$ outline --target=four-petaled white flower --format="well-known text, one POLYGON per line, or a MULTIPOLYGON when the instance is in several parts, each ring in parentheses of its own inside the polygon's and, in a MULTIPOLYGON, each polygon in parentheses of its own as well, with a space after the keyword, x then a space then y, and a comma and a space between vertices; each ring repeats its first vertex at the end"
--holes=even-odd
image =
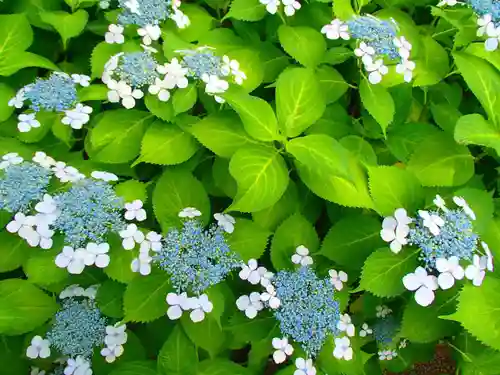
POLYGON ((396 357, 397 357, 397 352, 392 350, 384 350, 378 352, 379 360, 391 360, 396 357))
POLYGON ((489 247, 486 243, 482 241, 481 244, 486 254, 487 264, 487 270, 491 272, 493 272, 494 268, 493 263, 493 257, 492 253, 489 248, 489 247))
POLYGON ((224 103, 224 99, 215 94, 220 94, 226 92, 229 87, 229 83, 215 75, 204 74, 202 77, 202 81, 206 83, 205 92, 210 95, 214 95, 215 100, 220 103, 224 103))
POLYGON ((473 285, 477 286, 481 285, 484 279, 487 267, 487 257, 483 256, 481 257, 476 254, 473 257, 473 263, 466 268, 465 273, 465 277, 473 282, 473 285))
POLYGON ((487 14, 477 19, 477 24, 479 27, 477 31, 477 36, 481 37, 482 36, 486 35, 491 36, 494 34, 495 30, 495 25, 493 22, 492 16, 491 14, 487 14))
POLYGON ((85 267, 86 250, 81 248, 75 250, 69 246, 64 246, 61 253, 56 256, 55 260, 55 264, 60 268, 67 268, 68 272, 72 274, 81 274, 85 267))
POLYGON ((21 163, 25 160, 17 154, 19 153, 7 153, 2 157, 2 161, 0 163, 0 170, 5 169, 11 165, 16 165, 21 163))
POLYGON ((59 295, 59 299, 63 299, 73 297, 80 297, 84 295, 84 288, 76 284, 74 284, 65 288, 59 295))
POLYGON ((421 210, 418 211, 419 216, 423 219, 423 226, 427 227, 431 233, 435 236, 439 235, 440 233, 440 227, 444 226, 445 222, 441 217, 435 214, 431 214, 427 211, 421 210))
POLYGON ((188 80, 186 76, 188 73, 188 69, 183 66, 178 60, 177 58, 173 58, 170 63, 163 65, 159 65, 156 70, 161 74, 165 74, 164 81, 167 89, 172 89, 177 87, 182 89, 188 87, 188 80))
POLYGON ((190 24, 190 20, 188 16, 186 15, 181 11, 175 7, 173 9, 174 13, 170 15, 170 19, 172 19, 176 24, 178 28, 182 29, 188 27, 190 24))
POLYGON ((162 236, 154 231, 149 231, 146 236, 146 240, 141 243, 140 247, 140 251, 143 252, 147 252, 151 250, 155 252, 159 252, 162 248, 161 239, 162 241, 162 236))
MULTIPOLYGON (((371 58, 375 53, 375 49, 364 42, 359 43, 359 47, 354 50, 354 54, 359 57, 363 58, 366 56, 371 58)), ((370 62, 371 60, 366 58, 363 62, 365 61, 370 62)))
POLYGON ((106 43, 111 44, 123 44, 125 40, 123 33, 124 29, 124 27, 120 25, 112 24, 110 24, 108 28, 108 32, 105 33, 105 39, 106 43))
POLYGON ((225 232, 229 233, 233 233, 234 229, 235 219, 230 215, 221 213, 217 213, 213 215, 218 224, 225 232))
POLYGON ((108 100, 113 103, 117 103, 121 101, 124 108, 129 109, 135 107, 135 100, 140 99, 145 95, 141 90, 137 89, 132 90, 132 87, 128 85, 125 81, 116 81, 111 79, 107 83, 107 85, 110 90, 108 93, 108 100))
POLYGON ((364 337, 368 336, 366 335, 371 335, 373 332, 373 330, 369 327, 367 323, 363 323, 359 333, 359 336, 364 337))
POLYGON ((485 50, 488 51, 494 51, 498 48, 500 41, 500 27, 495 27, 497 28, 488 29, 487 31, 488 37, 485 42, 485 50))
POLYGON ((157 25, 146 25, 146 26, 137 30, 138 35, 142 37, 142 39, 143 43, 147 46, 151 45, 153 41, 158 41, 161 35, 161 30, 159 26, 157 25))
POLYGON ((245 295, 240 296, 236 301, 236 306, 240 311, 244 311, 246 316, 251 319, 255 318, 258 312, 262 310, 264 307, 262 303, 260 294, 256 292, 252 292, 249 296, 245 295))
POLYGON ((305 359, 300 357, 296 359, 295 363, 297 370, 295 370, 294 375, 314 375, 316 374, 316 370, 314 366, 313 365, 312 359, 305 359))
POLYGON ((110 346, 124 345, 127 341, 128 336, 126 332, 126 325, 124 324, 120 324, 122 325, 108 326, 106 328, 105 344, 109 347, 110 346))
POLYGON ((393 41, 394 45, 398 48, 398 51, 400 55, 403 60, 408 60, 412 46, 410 42, 403 36, 402 36, 398 38, 394 38, 393 41))
POLYGON ((138 0, 129 0, 124 3, 124 6, 128 8, 131 12, 139 15, 141 14, 139 9, 140 7, 138 0))
POLYGON ((168 91, 170 87, 169 83, 164 79, 156 78, 155 79, 155 83, 149 86, 148 89, 149 93, 157 96, 159 100, 163 102, 167 102, 170 98, 170 92, 168 91))
POLYGON ((458 2, 458 0, 442 0, 436 5, 439 7, 445 6, 446 5, 451 6, 455 6, 458 2))
POLYGON ((105 357, 106 362, 111 363, 113 363, 116 359, 118 357, 122 355, 124 351, 124 349, 122 345, 118 345, 116 346, 110 347, 106 347, 102 349, 101 348, 100 354, 104 357, 105 357))
POLYGON ((417 267, 414 273, 410 273, 404 276, 403 281, 405 288, 411 291, 416 291, 414 298, 416 302, 420 305, 425 307, 430 305, 433 301, 435 296, 434 292, 438 287, 437 277, 428 274, 424 267, 417 267))
POLYGON ((48 194, 44 194, 43 200, 39 202, 35 205, 35 209, 38 213, 37 218, 37 224, 39 225, 48 224, 52 224, 59 214, 55 200, 48 194))
POLYGON ((403 77, 405 82, 411 82, 413 75, 413 71, 416 67, 416 66, 415 62, 408 60, 402 60, 401 62, 396 65, 396 72, 403 75, 405 77, 403 77))
POLYGON ((386 75, 388 72, 388 67, 384 65, 383 61, 382 59, 378 59, 374 62, 371 57, 369 58, 364 58, 365 66, 366 71, 369 72, 368 81, 372 84, 377 84, 381 82, 383 75, 386 75))
POLYGON ((84 290, 83 295, 83 296, 91 299, 95 299, 97 295, 97 290, 98 292, 99 285, 93 285, 84 290))
POLYGON ((239 276, 242 280, 246 280, 250 283, 254 285, 258 284, 261 280, 261 274, 259 271, 257 260, 253 259, 250 259, 247 264, 242 265, 242 268, 240 272, 239 271, 239 276))
POLYGON ((224 55, 223 58, 223 63, 221 69, 221 73, 225 76, 227 76, 231 74, 233 75, 236 83, 240 85, 241 85, 246 78, 247 78, 244 72, 241 71, 239 62, 236 60, 231 60, 228 56, 224 55))
POLYGON ((16 93, 15 97, 11 98, 8 103, 8 106, 17 108, 18 109, 22 108, 24 106, 25 94, 25 89, 21 89, 16 93))
MULTIPOLYGON (((144 252, 145 251, 141 251, 138 257, 133 259, 131 263, 131 270, 136 273, 140 273, 141 275, 146 276, 150 274, 152 269, 151 265, 153 258, 150 256, 148 251, 144 252)), ((140 245, 142 246, 147 241, 145 241, 140 245)))
POLYGON ((86 248, 85 261, 85 265, 90 266, 95 264, 99 268, 104 268, 108 266, 110 262, 110 258, 108 254, 110 248, 109 244, 105 243, 97 244, 91 242, 87 244, 86 248))
POLYGON ((340 319, 337 324, 337 328, 341 331, 346 333, 347 335, 351 337, 355 335, 355 327, 353 323, 352 325, 351 317, 347 314, 341 314, 340 319))
POLYGON ((25 216, 23 213, 19 212, 14 215, 14 220, 8 223, 6 227, 7 231, 11 233, 18 233, 19 237, 25 239, 31 247, 38 246, 40 240, 40 236, 34 228, 35 225, 37 225, 37 220, 35 216, 25 216))
POLYGON ((126 220, 133 220, 142 221, 146 220, 147 217, 146 212, 142 207, 143 207, 143 203, 141 200, 137 199, 130 203, 125 203, 125 207, 126 211, 124 216, 126 220))
POLYGON ((289 344, 288 339, 285 337, 281 339, 279 338, 273 338, 272 341, 272 345, 274 349, 276 349, 273 354, 273 358, 275 363, 278 364, 285 362, 287 356, 291 356, 293 352, 293 348, 291 344, 289 344))
POLYGON ((190 314, 190 318, 194 323, 201 322, 205 317, 205 313, 210 313, 213 309, 213 303, 209 300, 207 295, 203 294, 197 298, 193 298, 192 301, 193 307, 192 305, 193 310, 190 314))
POLYGON ((185 208, 177 215, 181 218, 188 218, 192 219, 196 217, 198 217, 202 215, 200 211, 195 208, 189 207, 185 208))
POLYGON ((81 74, 72 74, 71 77, 74 83, 78 84, 83 87, 88 87, 90 84, 91 77, 81 74))
POLYGON ((331 269, 333 270, 329 270, 330 280, 330 281, 335 288, 335 289, 339 291, 343 289, 343 283, 347 282, 348 278, 348 276, 346 272, 342 271, 336 272, 338 271, 331 269))
POLYGON ((269 271, 264 267, 259 267, 258 269, 261 276, 260 284, 264 287, 267 288, 270 284, 271 286, 271 281, 275 274, 269 271))
POLYGON ((61 121, 62 124, 67 125, 74 129, 82 129, 83 125, 89 122, 90 118, 90 114, 93 110, 91 106, 86 106, 80 103, 78 103, 74 109, 66 110, 64 111, 65 115, 61 121))
POLYGON ((101 180, 107 182, 111 182, 118 181, 119 177, 114 174, 109 172, 103 171, 95 171, 91 173, 91 177, 92 177, 95 179, 101 180))
POLYGON ((17 127, 20 132, 28 132, 33 128, 39 128, 41 125, 39 121, 35 119, 35 113, 31 113, 29 114, 20 114, 18 117, 19 122, 17 127))
POLYGON ((438 284, 441 289, 445 290, 454 286, 455 280, 460 280, 464 278, 465 272, 459 263, 459 257, 453 256, 448 259, 442 258, 436 259, 436 269, 441 273, 438 277, 438 284))
POLYGON ((456 196, 454 196, 453 199, 454 203, 458 206, 462 208, 466 215, 473 220, 476 220, 476 216, 474 212, 467 203, 464 198, 456 196))
POLYGON ((259 0, 260 3, 264 5, 266 5, 266 9, 268 13, 273 14, 273 15, 277 13, 279 5, 281 4, 280 0, 259 0))
POLYGON ((37 335, 33 337, 31 341, 31 345, 27 348, 26 352, 26 356, 32 359, 41 358, 48 358, 50 355, 50 344, 49 340, 43 338, 37 335))
POLYGON ((192 298, 188 297, 185 292, 180 294, 172 293, 168 293, 166 299, 167 304, 170 306, 167 311, 167 315, 169 319, 174 320, 179 319, 182 315, 183 311, 188 311, 193 309, 194 304, 192 298))
POLYGON ((376 306, 376 316, 380 318, 384 318, 391 313, 392 313, 392 310, 388 307, 384 305, 380 305, 376 306))
POLYGON ((85 358, 81 356, 77 356, 75 359, 69 358, 67 361, 67 365, 65 369, 64 370, 64 375, 92 375, 92 369, 90 368, 90 364, 85 358))
POLYGON ((382 239, 386 242, 390 242, 390 249, 395 253, 399 253, 401 250, 403 245, 407 244, 407 237, 409 233, 409 228, 408 224, 412 222, 412 219, 408 217, 405 209, 400 208, 395 211, 394 217, 390 216, 383 219, 382 225, 382 229, 380 233, 382 239))
POLYGON ((122 245, 125 250, 132 250, 135 246, 135 244, 141 244, 145 239, 144 235, 138 228, 136 224, 128 224, 125 230, 119 232, 120 237, 123 238, 122 245))
POLYGON ((296 254, 292 255, 291 259, 294 264, 299 264, 302 266, 308 266, 313 264, 313 259, 309 255, 309 249, 302 245, 301 245, 296 248, 296 254))
POLYGON ((56 177, 63 183, 70 182, 75 182, 86 177, 75 168, 71 166, 67 166, 65 162, 56 162, 52 168, 56 177))
POLYGON ((444 200, 440 195, 436 195, 436 196, 433 201, 434 204, 443 211, 446 212, 448 212, 448 210, 446 206, 446 204, 444 200))
POLYGON ((349 40, 350 36, 348 32, 348 25, 340 20, 339 19, 335 19, 331 21, 331 23, 326 25, 321 28, 321 33, 325 34, 327 39, 334 40, 341 38, 345 40, 349 40))
POLYGON ((284 6, 284 11, 287 16, 293 16, 295 13, 297 9, 298 11, 301 7, 301 3, 295 0, 281 0, 284 6))
POLYGON ((353 350, 351 346, 350 345, 350 339, 346 336, 339 338, 335 338, 334 343, 335 343, 335 347, 333 352, 333 356, 338 359, 351 360, 353 357, 353 350))
POLYGON ((275 309, 280 308, 278 307, 282 304, 281 303, 280 299, 276 296, 276 291, 274 286, 270 284, 271 285, 267 285, 266 290, 266 292, 262 293, 261 296, 261 300, 264 302, 268 302, 270 308, 275 309))
POLYGON ((37 151, 32 159, 34 162, 47 169, 49 169, 56 164, 56 161, 51 157, 46 155, 46 153, 41 151, 37 151))

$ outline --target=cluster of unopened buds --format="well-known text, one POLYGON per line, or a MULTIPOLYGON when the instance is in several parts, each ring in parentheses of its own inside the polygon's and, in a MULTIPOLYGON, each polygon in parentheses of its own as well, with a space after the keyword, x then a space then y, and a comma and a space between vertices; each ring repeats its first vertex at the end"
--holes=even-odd
POLYGON ((39 128, 42 124, 36 119, 36 114, 40 111, 64 113, 64 115, 61 120, 62 124, 67 125, 74 129, 81 129, 85 124, 89 122, 92 111, 92 107, 83 104, 78 102, 77 85, 84 87, 90 86, 90 77, 85 75, 75 74, 69 75, 62 72, 54 72, 47 79, 38 78, 35 83, 27 85, 19 90, 13 98, 9 100, 8 105, 19 109, 24 108, 25 102, 29 102, 28 107, 33 112, 18 114, 18 130, 23 133, 28 132, 34 128, 39 128))
POLYGON ((56 313, 45 338, 38 335, 34 336, 26 350, 26 356, 31 359, 48 358, 52 355, 51 348, 59 355, 53 363, 62 365, 60 373, 69 374, 92 375, 91 362, 94 348, 101 348, 100 353, 109 364, 113 362, 125 352, 123 346, 127 341, 126 325, 118 323, 111 325, 107 324, 109 319, 102 315, 95 302, 99 285, 92 286, 86 289, 78 285, 71 285, 62 291, 59 296, 62 305, 60 310, 56 313))
POLYGON ((486 51, 493 51, 498 49, 500 41, 500 4, 494 0, 483 1, 467 0, 462 1, 452 0, 442 0, 437 5, 438 7, 447 6, 465 5, 471 7, 477 16, 477 26, 478 24, 477 36, 486 38, 484 43, 486 51))
POLYGON ((386 217, 382 224, 381 236, 383 240, 390 243, 390 249, 395 253, 399 253, 404 245, 416 246, 420 252, 419 259, 425 264, 416 268, 414 272, 406 275, 402 280, 405 287, 411 291, 415 291, 415 301, 422 306, 428 306, 434 301, 435 291, 439 288, 446 290, 453 287, 456 280, 469 279, 476 286, 481 286, 487 271, 493 271, 493 256, 487 244, 480 240, 474 229, 475 214, 464 198, 457 196, 452 197, 456 208, 448 208, 441 196, 437 195, 433 202, 437 208, 431 211, 418 210, 418 218, 412 218, 408 216, 406 210, 402 208, 396 210, 394 216, 386 217), (480 242, 482 250, 479 249, 480 242))
POLYGON ((416 66, 414 62, 409 60, 412 47, 411 43, 403 36, 397 36, 398 28, 394 20, 386 21, 380 20, 370 15, 365 16, 357 16, 346 22, 336 19, 332 20, 330 24, 324 26, 321 31, 328 39, 335 40, 340 39, 347 40, 354 39, 358 41, 357 47, 354 50, 355 55, 360 58, 368 75, 368 81, 373 84, 379 84, 384 76, 389 72, 389 68, 385 65, 384 60, 397 61, 396 72, 403 75, 405 82, 411 82, 413 75, 413 71, 416 66))
POLYGON ((306 354, 306 358, 299 357, 295 359, 296 369, 294 375, 313 375, 317 373, 312 358, 318 354, 324 342, 328 336, 333 336, 335 344, 333 355, 336 359, 351 360, 353 355, 350 338, 355 335, 355 328, 348 314, 340 314, 338 301, 334 298, 335 290, 342 290, 344 282, 347 282, 347 275, 344 271, 329 270, 330 279, 319 279, 312 268, 313 260, 305 246, 301 245, 297 247, 291 258, 292 262, 299 267, 294 271, 280 271, 274 274, 258 264, 255 259, 250 259, 247 264, 242 264, 239 277, 253 285, 261 285, 264 289, 263 293, 253 292, 248 295, 242 295, 236 301, 236 307, 251 319, 255 318, 259 312, 265 308, 269 308, 279 323, 281 332, 285 337, 274 337, 271 344, 275 350, 273 357, 276 364, 284 363, 294 352, 293 343, 300 345, 306 354), (346 333, 339 338, 341 332, 346 333), (297 325, 298 320, 301 324, 297 325))

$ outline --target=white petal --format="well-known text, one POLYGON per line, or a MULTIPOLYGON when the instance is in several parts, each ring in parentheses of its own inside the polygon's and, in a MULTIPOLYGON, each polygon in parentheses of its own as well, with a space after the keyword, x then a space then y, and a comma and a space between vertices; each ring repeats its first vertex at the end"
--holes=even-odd
POLYGON ((452 275, 451 273, 445 272, 441 273, 438 277, 438 283, 440 288, 444 290, 450 289, 454 285, 455 281, 455 279, 452 275))
POLYGON ((248 282, 249 282, 254 285, 255 285, 259 283, 261 278, 259 273, 256 271, 252 271, 249 276, 248 278, 248 282))
POLYGON ((182 310, 180 306, 176 305, 175 306, 171 306, 167 311, 167 316, 170 318, 168 319, 174 320, 179 319, 182 315, 182 310))
POLYGON ((38 358, 39 354, 38 348, 30 345, 27 349, 26 354, 27 357, 33 359, 34 359, 38 358))
POLYGON ((237 308, 241 311, 244 311, 249 305, 250 307, 250 300, 248 296, 244 295, 242 296, 241 296, 236 300, 236 304, 237 308))
POLYGON ((69 273, 74 274, 81 274, 83 271, 85 267, 85 265, 83 261, 79 261, 73 260, 68 266, 67 268, 69 273))
POLYGON ((282 363, 286 361, 286 355, 283 351, 279 350, 276 350, 273 354, 273 358, 275 363, 278 364, 282 363))
POLYGON ((476 266, 472 265, 469 265, 465 270, 465 277, 470 280, 473 280, 479 272, 479 270, 476 266))
POLYGON ((50 350, 49 346, 46 346, 42 347, 39 354, 40 358, 46 358, 50 357, 50 350))
POLYGON ((102 255, 98 255, 95 261, 95 265, 99 268, 104 268, 108 266, 110 262, 110 257, 106 254, 100 254, 102 255))
POLYGON ((291 258, 292 262, 295 264, 300 264, 302 259, 302 258, 303 257, 298 254, 293 254, 291 258))
POLYGON ((446 272, 450 270, 449 264, 447 259, 443 258, 438 258, 435 263, 436 265, 436 269, 441 273, 446 272))
POLYGON ((406 274, 403 278, 403 283, 406 289, 412 291, 417 290, 422 284, 420 280, 414 273, 406 274))
POLYGON ((193 322, 195 323, 200 322, 204 319, 205 315, 204 311, 201 309, 195 309, 190 313, 190 317, 193 322))
POLYGON ((421 286, 416 292, 415 295, 415 301, 420 305, 425 307, 430 305, 433 302, 434 298, 434 292, 426 287, 421 286))
POLYGON ((258 312, 256 308, 252 306, 250 306, 246 309, 245 310, 245 315, 250 319, 252 319, 256 317, 258 312))

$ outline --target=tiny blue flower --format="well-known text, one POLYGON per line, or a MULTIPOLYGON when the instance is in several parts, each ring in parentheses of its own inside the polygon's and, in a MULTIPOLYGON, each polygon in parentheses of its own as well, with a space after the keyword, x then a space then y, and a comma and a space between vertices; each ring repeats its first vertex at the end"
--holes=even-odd
POLYGON ((124 81, 134 88, 139 88, 148 85, 153 84, 159 76, 156 70, 157 64, 156 60, 147 52, 133 52, 123 54, 120 58, 118 66, 115 72, 120 80, 124 81))
POLYGON ((143 0, 137 1, 136 8, 136 12, 130 9, 129 4, 134 2, 130 0, 119 0, 119 7, 123 10, 118 19, 121 24, 126 25, 134 24, 143 27, 147 25, 156 25, 168 19, 173 12, 172 8, 172 4, 170 0, 143 0))
POLYGON ((34 84, 27 85, 24 89, 25 90, 24 97, 31 102, 29 107, 35 111, 45 110, 46 111, 56 111, 58 112, 74 108, 77 101, 77 93, 75 84, 69 75, 60 72, 56 72, 51 74, 49 78, 46 79, 38 78, 34 84))

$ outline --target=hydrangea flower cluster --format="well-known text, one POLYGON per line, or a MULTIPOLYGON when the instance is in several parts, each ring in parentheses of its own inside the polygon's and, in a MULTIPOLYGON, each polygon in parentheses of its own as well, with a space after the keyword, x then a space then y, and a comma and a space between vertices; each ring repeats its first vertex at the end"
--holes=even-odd
POLYGON ((283 10, 285 15, 289 17, 293 16, 297 10, 301 9, 301 3, 296 0, 259 0, 260 3, 266 6, 267 12, 274 15, 279 11, 281 4, 283 5, 283 10))
POLYGON ((61 303, 61 309, 56 313, 49 329, 46 334, 46 339, 35 335, 26 351, 26 356, 32 359, 41 358, 48 358, 52 355, 51 349, 64 359, 65 366, 63 370, 64 374, 73 374, 92 375, 91 361, 94 348, 103 348, 100 352, 108 363, 114 362, 116 358, 123 354, 123 346, 127 341, 126 324, 109 325, 109 319, 103 315, 96 305, 95 299, 98 287, 97 285, 85 289, 77 285, 71 285, 62 291, 59 296, 61 303))
MULTIPOLYGON (((180 29, 190 26, 190 19, 180 10, 181 0, 118 0, 118 6, 121 11, 118 16, 117 23, 109 25, 108 31, 105 35, 105 41, 110 44, 116 43, 121 45, 125 40, 123 33, 126 26, 137 26, 137 32, 142 38, 144 44, 148 46, 154 41, 160 40, 161 32, 160 25, 164 22, 169 19, 173 20, 180 29)), ((109 8, 109 1, 105 6, 100 8, 109 8)))
POLYGON ((370 15, 357 16, 346 22, 336 19, 332 20, 330 24, 324 26, 321 31, 329 39, 334 40, 339 39, 348 40, 352 38, 358 41, 357 47, 354 51, 355 55, 360 58, 368 75, 368 81, 373 84, 379 84, 384 76, 389 72, 388 68, 385 64, 385 60, 397 62, 396 68, 396 72, 403 75, 406 82, 412 81, 413 71, 416 66, 414 62, 409 60, 412 46, 404 36, 398 36, 398 27, 394 20, 387 21, 379 19, 370 15))
POLYGON ((487 271, 493 271, 493 256, 487 244, 481 241, 474 229, 475 214, 463 198, 458 196, 452 197, 456 207, 448 208, 444 200, 438 194, 433 201, 437 209, 429 211, 418 210, 418 218, 408 217, 405 209, 401 208, 396 210, 394 216, 386 217, 382 224, 381 236, 383 240, 390 243, 390 247, 393 252, 398 253, 404 245, 412 245, 418 247, 420 251, 419 258, 424 264, 403 278, 403 283, 408 290, 415 291, 415 301, 422 306, 429 306, 434 300, 434 291, 440 288, 444 290, 452 288, 456 280, 461 280, 465 277, 470 280, 477 286, 481 285, 487 271), (482 251, 478 248, 481 242, 482 251), (465 269, 463 263, 468 264, 465 269))
POLYGON ((47 79, 38 78, 35 83, 30 84, 22 88, 17 92, 15 97, 8 102, 9 106, 19 109, 23 108, 26 102, 28 102, 28 107, 34 112, 20 114, 18 117, 18 130, 21 132, 28 132, 33 128, 37 128, 41 126, 40 122, 36 118, 36 113, 40 111, 55 112, 62 112, 64 116, 61 121, 64 125, 68 125, 74 129, 81 129, 90 119, 90 114, 93 112, 91 107, 78 103, 77 86, 87 87, 90 83, 90 76, 75 74, 71 75, 61 72, 54 72, 47 79))
POLYGON ((331 278, 322 279, 318 277, 312 268, 313 261, 309 254, 309 250, 304 246, 299 246, 292 258, 292 262, 298 266, 294 271, 283 270, 274 274, 263 267, 258 267, 256 260, 252 259, 247 263, 243 265, 239 275, 241 279, 245 280, 254 285, 260 284, 265 290, 263 293, 253 292, 249 295, 240 296, 236 302, 237 308, 251 319, 255 318, 258 312, 266 308, 270 308, 279 323, 283 338, 274 338, 272 344, 275 350, 273 356, 275 363, 283 363, 293 352, 292 340, 304 350, 307 358, 297 358, 295 364, 297 368, 295 374, 315 374, 316 370, 311 359, 318 354, 328 337, 335 337, 335 348, 332 355, 339 359, 352 360, 353 354, 349 338, 355 335, 355 329, 348 314, 341 315, 338 302, 335 298, 335 291, 342 288, 341 278, 347 282, 347 274, 332 270, 330 274, 331 278), (342 337, 338 337, 342 332, 346 332, 342 337))
POLYGON ((466 0, 462 2, 455 0, 442 0, 436 6, 454 6, 458 4, 462 5, 466 5, 473 9, 478 18, 477 21, 478 28, 477 32, 477 36, 486 38, 484 45, 487 51, 493 51, 498 49, 500 40, 500 3, 496 0, 466 0))
POLYGON ((193 322, 199 322, 203 320, 206 313, 210 313, 213 309, 213 305, 205 292, 211 287, 223 281, 230 272, 240 266, 241 262, 238 256, 231 251, 226 239, 226 233, 233 233, 235 219, 226 214, 214 214, 217 224, 205 229, 197 217, 201 216, 201 212, 194 208, 185 208, 178 214, 183 221, 183 229, 171 228, 164 238, 155 232, 150 232, 145 236, 133 223, 120 233, 123 239, 123 247, 128 250, 134 249, 136 243, 140 245, 139 256, 133 260, 131 267, 134 272, 138 272, 143 275, 149 275, 153 264, 168 274, 175 291, 166 295, 166 301, 169 306, 167 316, 172 320, 180 319, 184 311, 190 311, 190 317, 193 322))

